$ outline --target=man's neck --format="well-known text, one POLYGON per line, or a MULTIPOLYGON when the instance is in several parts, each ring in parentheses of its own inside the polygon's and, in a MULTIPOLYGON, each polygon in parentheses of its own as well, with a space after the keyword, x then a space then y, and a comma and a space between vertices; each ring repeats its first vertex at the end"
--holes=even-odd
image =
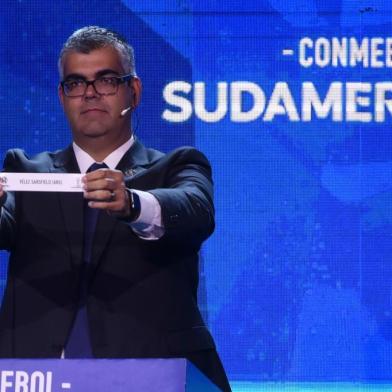
POLYGON ((123 134, 122 137, 115 140, 107 140, 109 139, 104 137, 90 138, 83 138, 83 140, 74 140, 77 145, 86 152, 97 162, 103 162, 106 157, 126 142, 132 135, 131 131, 127 134, 123 134))

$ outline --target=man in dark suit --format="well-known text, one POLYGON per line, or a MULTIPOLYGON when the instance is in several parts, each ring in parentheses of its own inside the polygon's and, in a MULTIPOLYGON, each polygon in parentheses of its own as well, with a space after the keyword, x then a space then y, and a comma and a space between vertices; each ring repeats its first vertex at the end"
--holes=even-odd
POLYGON ((5 192, 0 185, 1 218, 0 225, 0 247, 10 251, 8 279, 0 315, 0 357, 18 357, 67 358, 94 357, 98 358, 187 357, 221 388, 228 392, 230 388, 210 334, 204 323, 197 306, 198 266, 198 252, 202 243, 214 230, 211 169, 207 159, 195 149, 188 147, 180 148, 166 155, 143 146, 132 133, 131 114, 140 101, 141 83, 136 75, 132 48, 117 33, 98 27, 86 27, 75 32, 64 45, 59 60, 60 83, 59 96, 72 131, 73 144, 66 149, 52 153, 44 152, 30 159, 23 151, 15 149, 7 152, 3 170, 9 172, 84 173, 84 193, 5 192))

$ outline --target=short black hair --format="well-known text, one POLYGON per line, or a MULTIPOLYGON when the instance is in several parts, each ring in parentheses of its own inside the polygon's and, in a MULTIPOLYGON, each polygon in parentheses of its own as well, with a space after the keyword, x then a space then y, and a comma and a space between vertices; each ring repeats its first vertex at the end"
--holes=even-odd
POLYGON ((71 51, 88 54, 93 50, 105 47, 113 47, 119 53, 124 70, 128 74, 136 76, 134 52, 133 47, 118 33, 109 29, 97 26, 87 26, 77 30, 67 39, 62 48, 59 56, 58 65, 58 69, 61 80, 63 77, 63 61, 66 54, 71 51))

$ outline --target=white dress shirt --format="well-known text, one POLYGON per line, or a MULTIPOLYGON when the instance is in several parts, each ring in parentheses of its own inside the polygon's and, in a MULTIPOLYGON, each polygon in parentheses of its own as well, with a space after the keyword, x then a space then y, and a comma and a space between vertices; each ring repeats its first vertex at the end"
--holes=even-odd
MULTIPOLYGON (((162 222, 161 209, 160 205, 155 196, 148 192, 132 189, 140 198, 141 210, 139 217, 133 222, 129 223, 130 226, 135 233, 141 238, 148 240, 157 240, 164 234, 164 230, 162 222)), ((133 134, 130 139, 111 153, 101 162, 96 163, 104 163, 111 169, 115 169, 122 158, 132 145, 134 141, 133 134)), ((79 168, 81 173, 86 173, 89 167, 96 162, 90 155, 73 142, 73 148, 79 168)))

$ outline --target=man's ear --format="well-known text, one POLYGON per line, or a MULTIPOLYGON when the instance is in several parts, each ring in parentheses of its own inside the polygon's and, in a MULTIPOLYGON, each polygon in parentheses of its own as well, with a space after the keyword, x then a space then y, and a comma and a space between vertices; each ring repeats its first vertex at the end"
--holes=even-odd
POLYGON ((131 105, 132 109, 135 109, 138 105, 141 99, 142 85, 141 81, 138 77, 134 76, 130 81, 130 86, 132 102, 131 105))
POLYGON ((61 105, 64 106, 64 93, 61 85, 59 82, 58 89, 58 94, 61 105))

